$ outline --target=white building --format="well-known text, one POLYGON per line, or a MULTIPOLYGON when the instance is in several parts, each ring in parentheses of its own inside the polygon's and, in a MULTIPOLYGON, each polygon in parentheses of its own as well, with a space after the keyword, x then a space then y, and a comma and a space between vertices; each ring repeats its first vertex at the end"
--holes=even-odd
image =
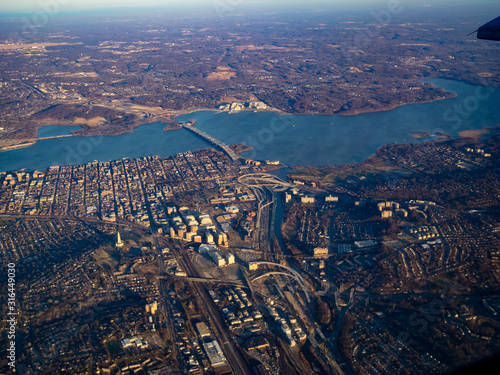
POLYGON ((218 251, 217 247, 213 245, 203 244, 199 246, 198 251, 200 254, 204 254, 213 251, 218 251))
POLYGON ((205 214, 199 216, 199 220, 201 225, 213 224, 213 223, 209 215, 205 214))
POLYGON ((225 211, 228 212, 233 213, 237 213, 239 212, 239 208, 235 206, 228 206, 230 207, 226 207, 225 211))
POLYGON ((301 203, 308 204, 313 203, 315 202, 315 198, 314 197, 304 196, 305 197, 301 197, 301 203))
POLYGON ((330 196, 332 195, 325 197, 325 201, 328 202, 338 202, 338 197, 334 196, 330 196))
POLYGON ((227 363, 224 355, 217 341, 212 341, 207 343, 203 343, 203 345, 211 364, 214 368, 219 367, 225 366, 227 363))
POLYGON ((206 242, 209 244, 213 244, 214 242, 213 234, 209 231, 206 231, 205 234, 206 242))
POLYGON ((214 250, 216 251, 211 251, 209 254, 214 262, 218 267, 222 267, 226 265, 226 261, 222 256, 218 250, 214 250))

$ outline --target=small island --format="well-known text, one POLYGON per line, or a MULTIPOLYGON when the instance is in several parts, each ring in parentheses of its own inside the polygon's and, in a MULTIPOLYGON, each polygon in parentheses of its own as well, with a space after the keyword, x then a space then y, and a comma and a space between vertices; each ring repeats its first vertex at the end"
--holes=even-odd
POLYGON ((431 134, 427 131, 418 131, 412 134, 407 134, 409 135, 415 139, 428 138, 434 137, 435 136, 431 134))
POLYGON ((194 126, 192 125, 196 124, 197 120, 193 119, 185 123, 181 123, 177 122, 171 124, 167 124, 164 128, 163 131, 169 131, 181 129, 183 125, 194 126))

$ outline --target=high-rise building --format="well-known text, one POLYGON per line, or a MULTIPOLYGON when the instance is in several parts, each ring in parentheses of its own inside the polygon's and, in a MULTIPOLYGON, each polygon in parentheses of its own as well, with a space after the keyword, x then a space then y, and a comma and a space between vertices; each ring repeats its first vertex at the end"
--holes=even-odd
POLYGON ((208 244, 212 244, 214 243, 214 239, 212 233, 210 231, 206 231, 205 234, 206 241, 208 244))
POLYGON ((153 302, 149 304, 146 304, 146 312, 149 312, 154 315, 155 314, 156 314, 158 307, 158 302, 156 301, 153 302))

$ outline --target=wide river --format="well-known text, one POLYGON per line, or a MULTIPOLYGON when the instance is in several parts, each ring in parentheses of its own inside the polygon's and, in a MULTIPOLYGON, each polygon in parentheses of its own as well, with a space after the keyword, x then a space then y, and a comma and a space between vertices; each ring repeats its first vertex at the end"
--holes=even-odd
MULTIPOLYGON (((421 104, 405 105, 392 110, 351 116, 293 115, 279 115, 273 112, 256 112, 224 113, 213 111, 202 111, 180 116, 179 121, 197 119, 196 127, 228 144, 244 143, 253 147, 253 151, 245 152, 241 156, 263 160, 278 160, 287 165, 337 165, 360 162, 374 153, 377 148, 385 144, 395 143, 420 142, 430 138, 416 139, 410 135, 418 132, 443 133, 455 136, 461 131, 495 126, 500 124, 500 90, 474 86, 458 81, 437 79, 425 81, 457 94, 456 98, 421 104)), ((140 126, 132 132, 116 136, 94 137, 71 137, 38 141, 34 146, 0 153, 0 172, 25 168, 43 170, 51 165, 80 164, 96 160, 103 161, 131 157, 158 155, 165 157, 191 150, 210 147, 210 145, 185 129, 163 132, 164 124, 155 123, 140 126)), ((39 137, 55 134, 58 130, 52 127, 46 131, 40 130, 39 137)))

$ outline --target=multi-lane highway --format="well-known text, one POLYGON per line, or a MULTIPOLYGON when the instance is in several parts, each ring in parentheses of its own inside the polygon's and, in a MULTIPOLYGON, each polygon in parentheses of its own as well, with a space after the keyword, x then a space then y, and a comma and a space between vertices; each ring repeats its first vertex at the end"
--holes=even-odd
MULTIPOLYGON (((253 190, 258 200, 258 211, 255 236, 259 239, 259 250, 269 253, 272 249, 270 245, 272 241, 272 223, 274 219, 276 207, 275 193, 293 187, 314 192, 322 191, 320 189, 310 188, 302 186, 298 186, 284 181, 273 175, 262 173, 241 176, 237 181, 253 190)), ((331 367, 332 373, 339 375, 350 374, 350 370, 347 366, 343 366, 345 362, 336 344, 336 341, 332 346, 325 337, 321 339, 322 345, 317 347, 318 353, 323 359, 325 364, 327 364, 331 367)), ((303 322, 310 326, 314 324, 314 319, 307 309, 305 310, 308 322, 303 322)), ((286 266, 295 276, 300 281, 300 275, 294 270, 286 266)), ((304 282, 299 282, 301 285, 309 302, 309 297, 305 287, 304 282)), ((340 329, 341 323, 336 328, 336 335, 340 329)), ((265 265, 266 262, 259 262, 265 265)))
MULTIPOLYGON (((276 203, 275 192, 284 190, 295 185, 284 182, 273 175, 261 174, 255 175, 246 175, 239 178, 239 182, 252 190, 258 200, 258 208, 254 236, 253 249, 260 251, 266 260, 272 260, 273 223, 275 215, 276 203)), ((214 332, 220 343, 233 374, 242 375, 252 374, 239 348, 227 330, 221 318, 219 310, 210 297, 203 283, 194 282, 194 287, 204 309, 203 313, 213 328, 214 332)), ((343 364, 342 357, 335 345, 331 345, 325 340, 321 340, 324 344, 317 348, 322 356, 324 361, 329 364, 335 374, 349 373, 349 369, 341 369, 339 363, 343 364)), ((172 246, 171 249, 180 265, 191 278, 196 278, 200 277, 186 251, 182 248, 172 246)), ((161 248, 157 237, 153 234, 154 241, 160 255, 160 276, 163 272, 161 248)), ((314 319, 311 315, 306 313, 309 327, 315 326, 314 319)), ((292 274, 300 278, 296 270, 291 269, 292 274)), ((305 286, 301 279, 300 285, 305 291, 305 286)), ((337 334, 340 327, 336 327, 337 334)), ((305 292, 307 298, 309 293, 305 292)), ((163 293, 162 288, 159 293, 163 293)), ((266 264, 266 261, 260 263, 266 264)))

